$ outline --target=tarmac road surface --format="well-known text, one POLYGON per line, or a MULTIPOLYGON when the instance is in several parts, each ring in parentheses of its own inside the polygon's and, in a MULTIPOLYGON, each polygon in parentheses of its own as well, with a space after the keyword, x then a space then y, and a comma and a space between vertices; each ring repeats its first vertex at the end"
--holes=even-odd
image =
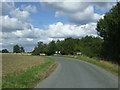
POLYGON ((36 88, 118 88, 118 77, 116 76, 114 76, 110 73, 97 66, 83 61, 70 58, 60 57, 49 57, 52 58, 56 61, 60 63, 59 64, 57 68, 56 68, 54 72, 51 73, 49 77, 48 77, 37 85, 36 88))

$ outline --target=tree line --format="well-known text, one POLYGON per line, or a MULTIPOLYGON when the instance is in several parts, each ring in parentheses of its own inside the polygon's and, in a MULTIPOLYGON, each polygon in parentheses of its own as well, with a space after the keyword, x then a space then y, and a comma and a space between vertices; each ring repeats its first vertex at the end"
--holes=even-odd
POLYGON ((39 55, 40 53, 44 53, 48 55, 52 55, 55 54, 55 51, 60 51, 62 55, 73 55, 77 53, 78 52, 82 52, 82 54, 92 57, 96 56, 95 57, 101 56, 100 55, 100 53, 103 41, 98 37, 88 36, 85 37, 81 39, 70 38, 72 37, 68 38, 64 39, 66 40, 61 41, 59 40, 55 42, 54 40, 47 44, 42 44, 44 43, 40 41, 37 45, 32 52, 33 55, 39 55))
MULTIPOLYGON (((23 46, 15 45, 13 47, 13 53, 24 53, 25 51, 24 47, 23 46)), ((10 52, 6 49, 4 49, 0 52, 4 53, 8 53, 10 52)))

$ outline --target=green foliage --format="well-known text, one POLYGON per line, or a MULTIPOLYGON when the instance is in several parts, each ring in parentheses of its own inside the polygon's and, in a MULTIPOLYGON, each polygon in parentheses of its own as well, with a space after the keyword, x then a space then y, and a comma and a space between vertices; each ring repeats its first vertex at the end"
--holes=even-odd
POLYGON ((25 51, 24 47, 20 47, 19 45, 15 45, 14 47, 13 45, 13 53, 24 53, 25 51))
POLYGON ((39 53, 43 53, 43 42, 39 41, 41 42, 38 42, 38 51, 39 53))
POLYGON ((3 48, 2 53, 8 53, 10 52, 6 49, 4 49, 3 48))
POLYGON ((20 52, 22 53, 26 52, 25 51, 24 47, 20 47, 20 52))
POLYGON ((66 38, 63 43, 63 52, 66 54, 72 54, 73 55, 75 51, 75 45, 77 44, 76 39, 70 38, 66 38))
POLYGON ((40 43, 39 41, 37 45, 32 52, 32 55, 40 55, 40 53, 47 53, 48 51, 48 45, 44 44, 42 44, 44 43, 40 41, 40 43))
POLYGON ((39 43, 37 47, 35 47, 32 53, 34 54, 32 55, 39 55, 41 53, 46 53, 47 55, 51 55, 55 54, 55 51, 61 51, 61 54, 66 55, 72 55, 76 53, 77 52, 82 52, 82 54, 92 57, 99 57, 100 55, 102 43, 103 41, 98 37, 87 36, 81 39, 67 38, 65 40, 61 41, 58 40, 57 42, 53 41, 52 41, 48 44, 44 44, 41 42, 39 43))
POLYGON ((98 37, 86 36, 86 37, 81 39, 80 42, 80 44, 78 44, 82 47, 80 48, 82 53, 85 55, 89 56, 90 57, 99 57, 101 52, 102 47, 102 43, 103 41, 98 37))
POLYGON ((13 45, 13 52, 16 53, 20 53, 20 49, 19 45, 15 45, 14 47, 13 45))
POLYGON ((39 55, 39 52, 38 47, 35 47, 33 51, 32 50, 32 55, 39 55))
POLYGON ((103 39, 104 40, 102 54, 101 52, 102 57, 107 59, 110 60, 111 60, 116 63, 119 61, 120 57, 120 38, 119 40, 120 34, 119 36, 120 32, 120 2, 118 2, 117 5, 112 8, 109 12, 105 14, 104 18, 99 20, 97 24, 97 28, 96 28, 98 32, 98 33, 103 39))
POLYGON ((51 41, 48 45, 48 47, 47 54, 50 55, 55 54, 56 49, 56 45, 55 41, 51 41))

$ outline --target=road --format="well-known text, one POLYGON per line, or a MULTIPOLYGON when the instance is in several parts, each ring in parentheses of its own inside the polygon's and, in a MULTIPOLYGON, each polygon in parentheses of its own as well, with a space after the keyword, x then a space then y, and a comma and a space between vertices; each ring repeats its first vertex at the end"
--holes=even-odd
POLYGON ((60 63, 59 64, 58 66, 52 74, 51 72, 51 75, 37 85, 36 88, 118 88, 118 78, 115 76, 114 76, 110 73, 106 71, 101 68, 100 68, 95 65, 82 61, 70 58, 60 57, 50 57, 52 58, 56 61, 60 63))

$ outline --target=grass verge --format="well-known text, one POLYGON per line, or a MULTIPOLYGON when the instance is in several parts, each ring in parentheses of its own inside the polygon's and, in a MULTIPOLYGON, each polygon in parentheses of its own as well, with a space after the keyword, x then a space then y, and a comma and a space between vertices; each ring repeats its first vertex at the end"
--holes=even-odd
POLYGON ((2 87, 3 89, 6 88, 31 88, 35 87, 36 84, 40 81, 47 77, 50 73, 51 72, 52 72, 57 65, 57 64, 54 60, 46 58, 48 59, 46 60, 45 60, 44 64, 41 64, 33 67, 22 72, 18 74, 19 73, 15 74, 9 74, 3 77, 2 87))
POLYGON ((120 74, 117 74, 120 72, 120 69, 117 69, 120 67, 118 65, 114 64, 111 62, 97 59, 93 58, 91 58, 84 56, 80 56, 66 55, 57 55, 57 57, 67 57, 81 60, 87 62, 94 64, 100 67, 113 74, 114 75, 118 76, 119 75, 120 75, 120 74), (118 72, 118 70, 119 70, 119 71, 118 72))

